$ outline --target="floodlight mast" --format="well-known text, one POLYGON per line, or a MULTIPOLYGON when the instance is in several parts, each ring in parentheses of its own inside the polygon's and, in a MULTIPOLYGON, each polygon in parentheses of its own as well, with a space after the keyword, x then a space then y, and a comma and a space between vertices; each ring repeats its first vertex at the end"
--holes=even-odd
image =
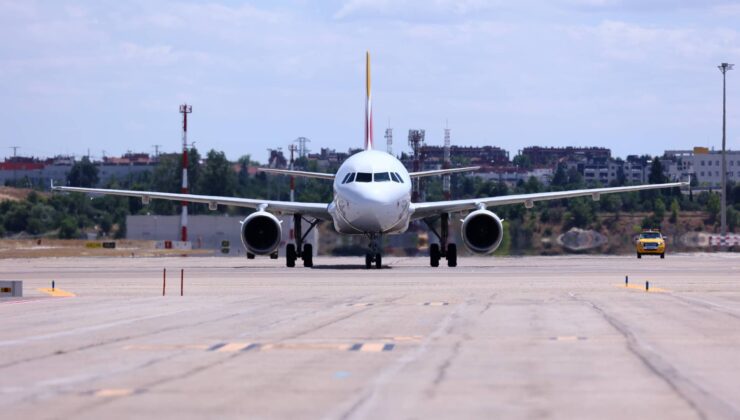
POLYGON ((727 187, 726 183, 727 179, 726 154, 726 72, 733 69, 734 64, 722 63, 718 67, 723 76, 723 113, 722 134, 721 177, 721 231, 722 241, 721 239, 722 248, 726 248, 727 241, 726 200, 727 187))

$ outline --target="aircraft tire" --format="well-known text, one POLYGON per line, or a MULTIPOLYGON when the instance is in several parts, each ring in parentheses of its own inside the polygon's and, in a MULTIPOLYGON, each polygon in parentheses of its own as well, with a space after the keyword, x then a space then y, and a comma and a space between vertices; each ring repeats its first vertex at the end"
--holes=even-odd
POLYGON ((365 266, 368 270, 369 269, 372 267, 372 258, 371 254, 367 253, 365 257, 365 266))
POLYGON ((381 254, 377 253, 375 257, 375 265, 376 269, 381 269, 382 267, 382 258, 381 254))
POLYGON ((640 259, 641 259, 642 254, 638 253, 637 254, 637 258, 640 259))
POLYGON ((313 260, 312 245, 310 244, 305 244, 303 247, 302 258, 304 267, 313 267, 313 260))
POLYGON ((297 257, 296 249, 295 244, 288 244, 286 247, 286 266, 289 267, 295 267, 295 264, 297 257))
POLYGON ((661 253, 663 254, 660 254, 660 258, 663 259, 665 258, 665 253, 661 253))
POLYGON ((254 259, 255 257, 255 255, 251 253, 247 252, 247 259, 254 259))
POLYGON ((440 249, 439 244, 430 244, 430 265, 433 267, 437 267, 439 266, 440 254, 440 249))
POLYGON ((457 265, 457 249, 456 244, 448 244, 447 249, 447 261, 448 267, 456 267, 457 265))

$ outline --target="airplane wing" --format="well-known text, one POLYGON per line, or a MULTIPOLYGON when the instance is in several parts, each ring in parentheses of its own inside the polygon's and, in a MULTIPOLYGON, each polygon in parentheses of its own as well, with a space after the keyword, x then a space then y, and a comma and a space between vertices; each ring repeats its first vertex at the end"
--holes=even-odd
POLYGON ((480 166, 473 166, 475 167, 470 167, 454 168, 434 170, 414 172, 410 172, 409 174, 411 178, 423 177, 448 174, 464 172, 470 172, 475 171, 480 169, 480 166))
POLYGON ((526 208, 531 208, 534 202, 585 196, 591 196, 594 200, 598 200, 601 194, 605 194, 688 186, 688 182, 674 182, 676 183, 654 184, 590 189, 524 194, 456 200, 419 203, 412 203, 412 219, 420 219, 444 213, 472 210, 482 207, 495 206, 511 204, 525 204, 526 208))
POLYGON ((336 174, 314 172, 291 170, 286 169, 264 168, 259 168, 256 170, 263 172, 277 174, 290 175, 300 177, 315 178, 329 180, 333 180, 336 174))
POLYGON ((93 194, 125 196, 141 198, 143 203, 147 204, 152 199, 158 199, 208 204, 210 209, 215 210, 218 205, 224 205, 257 209, 262 209, 273 213, 288 214, 301 214, 321 220, 332 220, 327 209, 329 204, 323 203, 309 203, 278 201, 232 197, 198 195, 194 194, 166 193, 160 192, 127 190, 53 186, 54 191, 78 192, 93 194))

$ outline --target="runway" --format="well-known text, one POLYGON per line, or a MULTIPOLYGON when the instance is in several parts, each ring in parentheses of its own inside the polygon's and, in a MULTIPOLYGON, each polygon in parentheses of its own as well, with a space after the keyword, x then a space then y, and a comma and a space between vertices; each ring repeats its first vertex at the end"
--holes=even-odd
POLYGON ((430 268, 426 258, 384 258, 384 270, 360 269, 361 258, 316 257, 314 269, 283 267, 284 260, 223 258, 71 258, 0 261, 0 279, 24 280, 24 300, 0 299, 0 403, 2 418, 313 418, 346 419, 416 418, 740 418, 740 254, 669 255, 663 260, 656 258, 573 256, 567 257, 461 258, 457 268, 430 268), (162 296, 162 268, 167 268, 166 296, 162 296), (184 269, 184 296, 180 296, 180 269, 184 269), (51 280, 60 296, 51 296, 51 280))

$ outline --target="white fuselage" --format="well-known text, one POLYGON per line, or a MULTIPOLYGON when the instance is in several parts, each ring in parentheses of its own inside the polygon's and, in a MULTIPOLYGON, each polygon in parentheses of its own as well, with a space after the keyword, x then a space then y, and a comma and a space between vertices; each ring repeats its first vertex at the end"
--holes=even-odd
POLYGON ((411 179, 403 164, 393 156, 382 151, 366 150, 350 157, 342 164, 337 173, 333 184, 334 198, 328 209, 337 232, 348 234, 390 234, 406 232, 410 219, 411 179))

